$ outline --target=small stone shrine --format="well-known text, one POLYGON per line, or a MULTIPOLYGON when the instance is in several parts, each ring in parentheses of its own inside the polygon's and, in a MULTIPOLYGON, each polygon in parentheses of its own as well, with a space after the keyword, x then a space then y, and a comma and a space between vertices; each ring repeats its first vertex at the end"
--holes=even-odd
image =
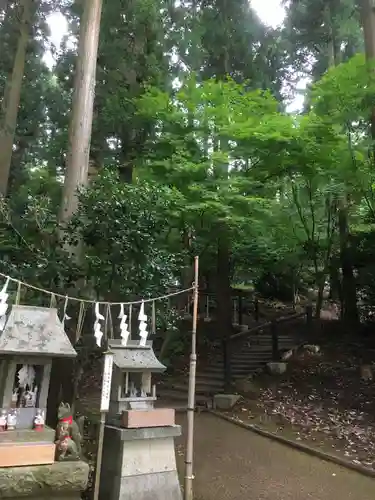
POLYGON ((142 336, 140 341, 130 340, 125 343, 120 340, 108 341, 108 349, 113 355, 113 370, 108 419, 105 427, 103 456, 100 487, 100 500, 134 500, 181 500, 181 492, 176 467, 174 438, 181 434, 181 427, 175 424, 175 410, 167 408, 154 408, 156 397, 156 389, 151 380, 152 373, 161 373, 167 368, 157 360, 152 347, 152 341, 143 341, 142 336))
POLYGON ((28 306, 14 305, 7 319, 4 329, 0 335, 0 498, 54 499, 62 492, 64 500, 80 499, 80 493, 85 487, 88 477, 88 465, 81 461, 70 464, 55 463, 55 430, 45 426, 45 420, 52 362, 54 358, 75 357, 77 354, 70 342, 58 317, 57 309, 28 306))
POLYGON ((148 341, 145 346, 141 346, 136 340, 130 340, 125 347, 120 340, 109 340, 108 349, 113 353, 113 370, 109 412, 109 421, 126 428, 149 427, 158 427, 168 425, 174 425, 175 421, 174 409, 154 408, 154 404, 156 400, 156 386, 152 384, 152 373, 163 373, 167 368, 158 361, 152 348, 152 342, 148 341))

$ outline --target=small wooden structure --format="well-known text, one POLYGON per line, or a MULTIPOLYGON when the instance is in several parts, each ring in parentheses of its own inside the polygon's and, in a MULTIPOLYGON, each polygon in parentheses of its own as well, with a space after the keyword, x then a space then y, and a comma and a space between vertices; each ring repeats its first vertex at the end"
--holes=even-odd
POLYGON ((12 309, 0 338, 0 409, 8 414, 6 430, 0 433, 0 466, 35 465, 40 464, 53 463, 55 454, 54 430, 44 426, 44 416, 46 412, 52 362, 53 358, 60 357, 75 357, 77 354, 70 342, 58 317, 57 309, 15 305, 12 309))
POLYGON ((152 384, 152 373, 163 373, 167 368, 157 360, 152 347, 152 341, 147 341, 145 346, 140 345, 139 341, 129 340, 125 346, 120 340, 109 340, 108 349, 113 353, 113 373, 109 412, 109 418, 120 424, 120 426, 128 428, 143 427, 154 427, 174 425, 175 416, 173 409, 154 409, 154 404, 156 400, 156 386, 152 384))

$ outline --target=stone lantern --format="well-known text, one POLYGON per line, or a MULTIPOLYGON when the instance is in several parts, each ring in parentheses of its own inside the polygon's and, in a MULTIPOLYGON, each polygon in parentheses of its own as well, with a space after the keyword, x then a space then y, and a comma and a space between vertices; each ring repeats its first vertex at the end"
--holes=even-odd
POLYGON ((129 340, 125 346, 120 340, 109 340, 108 349, 113 353, 113 374, 108 418, 110 422, 123 427, 150 427, 170 425, 174 425, 174 409, 153 408, 156 400, 156 386, 152 384, 152 374, 165 372, 166 368, 156 357, 152 348, 152 342, 148 340, 143 347, 138 341, 129 340))
POLYGON ((181 435, 181 427, 175 424, 175 410, 171 408, 155 408, 156 392, 151 379, 153 373, 161 373, 167 368, 157 360, 152 347, 152 341, 142 340, 127 340, 126 343, 120 340, 108 340, 108 349, 113 356, 113 367, 108 419, 104 432, 103 460, 102 461, 99 500, 113 499, 130 500, 136 498, 142 500, 181 500, 181 492, 176 465, 174 438, 181 435))
POLYGON ((3 415, 7 414, 7 423, 5 432, 0 432, 0 451, 4 452, 6 443, 11 446, 12 454, 0 453, 0 466, 11 466, 54 462, 55 449, 54 438, 55 431, 44 426, 44 420, 46 413, 52 363, 53 358, 64 357, 74 358, 77 354, 70 342, 58 317, 57 309, 18 305, 14 305, 12 309, 0 337, 0 408, 3 415))

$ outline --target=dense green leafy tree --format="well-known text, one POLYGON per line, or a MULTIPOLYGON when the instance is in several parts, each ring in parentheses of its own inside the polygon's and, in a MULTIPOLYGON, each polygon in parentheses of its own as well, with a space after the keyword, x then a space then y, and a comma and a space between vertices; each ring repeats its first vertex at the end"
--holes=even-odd
MULTIPOLYGON (((41 59, 47 44, 45 14, 38 14, 39 23, 29 43, 12 162, 12 196, 2 205, 1 250, 2 269, 51 289, 74 288, 84 277, 86 284, 77 294, 116 299, 159 293, 175 280, 190 287, 192 256, 200 254, 202 279, 219 295, 222 336, 230 330, 230 284, 243 281, 264 291, 279 278, 287 298, 293 289, 314 286, 321 292, 327 278, 336 273, 342 286, 342 247, 350 251, 352 268, 362 277, 356 285, 371 295, 352 249, 356 240, 368 251, 375 211, 368 122, 373 104, 374 87, 363 56, 352 56, 363 48, 358 15, 354 1, 306 2, 301 0, 290 2, 284 31, 265 28, 246 1, 204 0, 127 2, 120 0, 104 4, 98 63, 96 96, 91 155, 95 170, 102 171, 80 195, 80 207, 69 229, 72 237, 83 241, 86 257, 81 264, 72 263, 57 241, 60 230, 56 220, 64 169, 74 72, 75 48, 73 41, 79 31, 80 3, 54 5, 66 14, 70 29, 58 55, 56 67, 48 69, 41 59), (308 105, 303 116, 290 116, 283 111, 282 89, 302 73, 310 75, 315 84, 305 92, 308 105)), ((12 66, 15 41, 11 22, 0 25, 0 42, 10 48, 0 58, 0 91, 12 66)))

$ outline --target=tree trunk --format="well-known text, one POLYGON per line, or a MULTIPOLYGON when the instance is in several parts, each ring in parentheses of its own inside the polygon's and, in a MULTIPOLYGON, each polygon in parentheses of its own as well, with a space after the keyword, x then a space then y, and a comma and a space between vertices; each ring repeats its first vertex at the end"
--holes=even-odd
POLYGON ((13 148, 14 139, 16 130, 22 83, 24 72, 27 48, 29 40, 29 35, 32 13, 33 0, 20 0, 19 11, 19 35, 12 73, 9 78, 6 85, 4 98, 2 104, 0 130, 0 194, 6 196, 7 192, 13 148))
POLYGON ((340 255, 342 274, 342 298, 343 306, 342 317, 346 324, 353 325, 357 325, 359 320, 357 303, 356 282, 354 275, 349 240, 350 239, 347 208, 345 202, 345 206, 340 207, 339 214, 340 255))
MULTIPOLYGON (((375 61, 375 8, 373 0, 361 0, 360 6, 361 8, 361 18, 363 29, 365 47, 366 59, 369 61, 375 61)), ((374 107, 370 118, 371 132, 372 140, 375 141, 375 107, 374 107)), ((374 145, 373 148, 374 151, 374 145)), ((375 163, 375 157, 374 160, 375 163)))
MULTIPOLYGON (((342 272, 342 282, 341 286, 342 296, 342 311, 343 319, 350 324, 358 324, 358 314, 357 303, 356 284, 349 245, 350 234, 348 210, 348 197, 345 193, 339 202, 338 213, 339 224, 338 224, 340 244, 340 260, 342 272)), ((335 12, 329 8, 329 12, 331 31, 331 35, 333 51, 333 58, 330 63, 336 66, 341 62, 341 52, 338 44, 337 29, 335 22, 335 12)))
MULTIPOLYGON (((73 100, 72 113, 69 134, 69 144, 60 217, 60 222, 68 222, 78 206, 77 188, 88 183, 89 157, 93 114, 94 94, 96 75, 96 65, 99 37, 102 4, 102 0, 85 0, 83 13, 81 21, 79 46, 73 100)), ((60 395, 66 402, 73 403, 74 392, 73 365, 69 360, 61 360, 54 364, 51 376, 50 393, 52 401, 48 417, 52 423, 60 395)))
POLYGON ((77 189, 87 184, 88 180, 89 157, 91 136, 96 75, 96 66, 99 38, 101 13, 102 9, 102 0, 85 0, 80 30, 78 57, 76 68, 72 112, 69 134, 69 141, 60 217, 61 222, 68 222, 77 209, 78 205, 77 189))
MULTIPOLYGON (((182 289, 187 289, 191 287, 194 279, 194 269, 192 268, 190 254, 191 245, 192 241, 192 237, 190 229, 184 224, 182 232, 182 242, 183 248, 187 251, 187 255, 184 259, 184 265, 181 270, 181 281, 182 289)), ((182 293, 178 298, 179 309, 182 310, 187 304, 188 308, 188 313, 193 312, 190 308, 192 305, 191 301, 192 295, 190 292, 188 295, 182 293)))
POLYGON ((218 240, 217 273, 217 278, 216 282, 217 290, 217 324, 218 332, 222 342, 223 348, 223 353, 225 365, 225 390, 229 390, 231 381, 230 366, 230 342, 227 341, 232 333, 232 303, 231 299, 230 264, 230 247, 228 230, 225 226, 221 226, 218 240))
POLYGON ((329 295, 330 300, 335 301, 339 300, 342 305, 342 299, 341 282, 339 272, 340 265, 337 257, 333 256, 330 261, 329 271, 330 287, 330 297, 329 295))
POLYGON ((121 151, 122 155, 121 161, 120 159, 119 174, 120 180, 125 183, 130 184, 133 182, 133 164, 128 151, 129 147, 129 137, 125 137, 122 141, 121 151))
POLYGON ((375 58, 375 6, 373 0, 361 0, 361 18, 363 29, 366 57, 370 60, 375 58))
POLYGON ((320 316, 324 301, 324 291, 326 276, 325 272, 323 272, 318 282, 318 291, 316 304, 315 317, 319 320, 320 316))

